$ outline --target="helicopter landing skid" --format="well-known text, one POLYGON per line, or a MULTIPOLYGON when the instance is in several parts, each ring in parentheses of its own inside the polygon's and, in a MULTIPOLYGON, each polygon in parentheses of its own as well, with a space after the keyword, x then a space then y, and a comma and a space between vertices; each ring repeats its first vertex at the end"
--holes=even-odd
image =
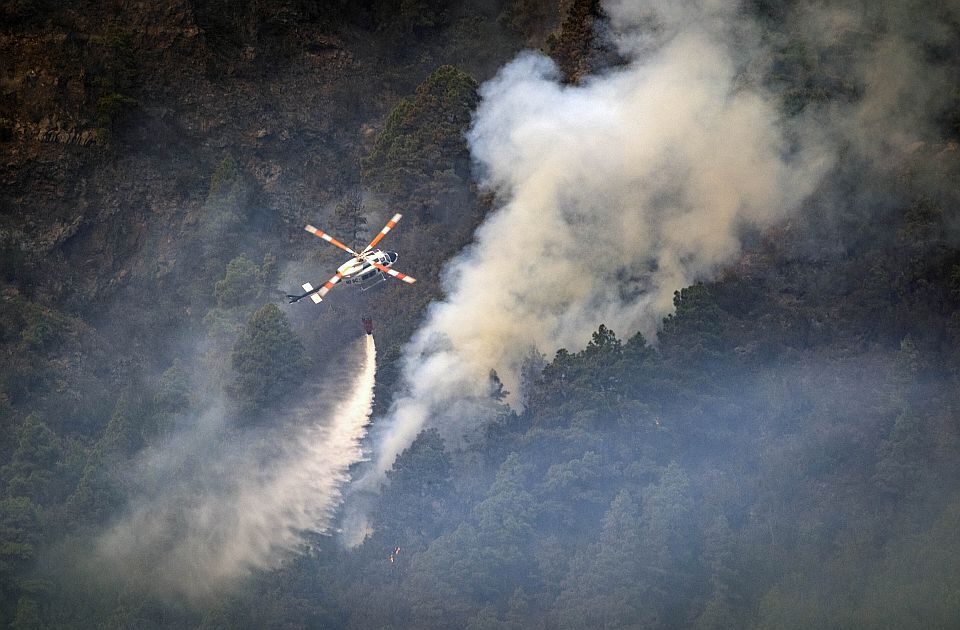
POLYGON ((383 272, 379 272, 377 280, 365 286, 361 286, 361 293, 371 289, 387 279, 383 272))

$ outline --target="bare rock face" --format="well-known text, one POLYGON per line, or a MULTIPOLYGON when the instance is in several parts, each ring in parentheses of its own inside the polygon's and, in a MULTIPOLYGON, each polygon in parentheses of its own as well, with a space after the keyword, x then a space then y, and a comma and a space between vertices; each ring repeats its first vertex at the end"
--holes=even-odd
POLYGON ((56 268, 57 286, 86 301, 107 299, 118 287, 158 277, 170 264, 174 248, 195 229, 185 220, 205 204, 210 176, 226 154, 234 155, 260 200, 259 220, 297 226, 311 210, 331 201, 358 176, 349 172, 361 149, 360 127, 378 112, 367 105, 345 107, 342 100, 360 94, 358 86, 367 73, 339 38, 280 3, 266 14, 254 12, 222 19, 218 11, 234 11, 240 5, 186 0, 115 0, 103 3, 75 0, 58 4, 42 19, 25 11, 0 20, 0 157, 0 235, 15 239, 39 268, 56 268))
POLYGON ((15 129, 17 135, 25 139, 28 135, 35 141, 89 147, 99 144, 104 144, 106 139, 106 132, 101 128, 93 128, 83 129, 78 127, 70 121, 60 120, 57 113, 53 113, 35 125, 19 123, 15 129))
MULTIPOLYGON (((95 310, 119 295, 149 284, 159 293, 175 290, 196 271, 198 253, 217 250, 183 301, 189 303, 223 263, 267 240, 247 236, 251 231, 269 236, 271 254, 286 250, 292 258, 314 245, 299 238, 303 224, 321 220, 345 197, 362 187, 361 158, 371 151, 388 112, 432 72, 445 63, 467 64, 491 74, 518 43, 498 31, 497 21, 478 19, 496 9, 479 2, 470 21, 451 14, 444 28, 430 20, 406 24, 406 30, 386 27, 411 11, 399 6, 364 7, 363 3, 247 2, 224 0, 65 0, 47 3, 44 12, 26 10, 24 2, 0 3, 0 243, 14 242, 30 268, 31 291, 45 299, 71 299, 79 308, 95 310), (242 201, 214 221, 208 207, 215 171, 229 157, 247 186, 242 201), (483 55, 472 54, 492 41, 496 44, 483 55)), ((464 175, 452 183, 438 177, 438 188, 426 186, 417 195, 430 198, 430 208, 420 213, 434 221, 452 220, 471 195, 464 175)))

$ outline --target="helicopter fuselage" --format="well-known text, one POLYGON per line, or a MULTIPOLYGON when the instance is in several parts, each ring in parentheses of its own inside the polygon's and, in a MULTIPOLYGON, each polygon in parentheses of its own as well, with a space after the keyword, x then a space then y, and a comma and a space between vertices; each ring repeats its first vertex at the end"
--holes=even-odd
POLYGON ((383 272, 372 264, 371 261, 390 268, 398 259, 398 252, 377 249, 367 253, 362 257, 353 257, 336 270, 344 277, 342 281, 346 284, 362 284, 377 279, 381 279, 383 272))
POLYGON ((315 303, 319 304, 323 298, 338 282, 342 281, 346 284, 360 284, 361 291, 365 291, 389 276, 408 284, 416 283, 416 278, 400 272, 392 267, 399 257, 395 251, 386 251, 374 248, 397 224, 403 215, 396 213, 366 247, 359 252, 344 244, 329 234, 311 225, 305 225, 305 230, 338 248, 351 254, 353 257, 339 267, 336 274, 319 287, 315 288, 308 282, 301 285, 305 293, 299 295, 286 294, 291 304, 308 297, 315 303))

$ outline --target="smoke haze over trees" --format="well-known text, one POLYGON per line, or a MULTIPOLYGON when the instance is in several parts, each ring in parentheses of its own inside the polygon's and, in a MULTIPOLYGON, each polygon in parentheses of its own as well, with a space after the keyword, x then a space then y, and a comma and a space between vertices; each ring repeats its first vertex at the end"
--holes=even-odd
POLYGON ((0 110, 0 569, 0 628, 954 628, 960 618, 960 326, 960 6, 955 2, 532 0, 450 3, 163 0, 145 7, 73 0, 61 3, 0 2, 4 97, 0 110), (384 243, 418 284, 389 282, 362 293, 340 285, 319 305, 284 301, 303 282, 322 283, 345 258, 301 228, 309 222, 360 248, 395 211, 405 217, 384 243), (361 316, 374 318, 378 352, 360 328, 361 316))

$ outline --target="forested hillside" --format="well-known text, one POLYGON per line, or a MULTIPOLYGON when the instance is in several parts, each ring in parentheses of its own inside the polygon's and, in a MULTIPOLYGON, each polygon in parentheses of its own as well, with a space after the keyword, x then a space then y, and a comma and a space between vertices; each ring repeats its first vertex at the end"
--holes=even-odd
MULTIPOLYGON (((156 3, 0 1, 0 182, 0 628, 956 628, 960 619, 960 8, 955 2, 813 3, 778 0, 686 4, 568 0, 373 2, 170 0, 156 3), (366 292, 338 285, 320 304, 285 302, 302 282, 323 283, 346 257, 301 229, 310 222, 361 248, 395 211, 405 216, 385 242, 418 283, 385 282, 366 292), (321 442, 362 363, 360 316, 374 317, 377 357, 371 434, 353 451, 321 442), (634 134, 608 136, 596 120, 632 111, 617 100, 626 91, 654 104, 653 130, 676 131, 642 177, 603 170, 634 134), (545 179, 516 180, 532 163, 569 184, 530 228, 547 244, 532 259, 520 235, 500 252, 485 252, 514 207, 551 187, 545 179), (306 487, 260 484, 297 465, 311 448, 317 463, 347 469, 306 487), (489 120, 523 119, 531 102, 535 115, 501 146, 490 140, 489 120), (584 145, 595 160, 573 174, 562 166, 584 145), (712 90, 723 107, 691 110, 697 126, 684 128, 688 103, 710 102, 712 90), (650 205, 654 237, 630 221, 650 205), (592 277, 566 275, 579 252, 592 277), (477 382, 451 394, 451 374, 477 382), (729 61, 690 55, 729 50, 729 61), (531 129, 562 139, 540 145, 531 129), (389 440, 410 425, 409 444, 389 440), (430 411, 407 426, 410 409, 430 411), (600 285, 589 300, 575 289, 600 285), (576 130, 598 128, 579 144, 576 130)), ((650 129, 627 163, 661 150, 650 129)))

